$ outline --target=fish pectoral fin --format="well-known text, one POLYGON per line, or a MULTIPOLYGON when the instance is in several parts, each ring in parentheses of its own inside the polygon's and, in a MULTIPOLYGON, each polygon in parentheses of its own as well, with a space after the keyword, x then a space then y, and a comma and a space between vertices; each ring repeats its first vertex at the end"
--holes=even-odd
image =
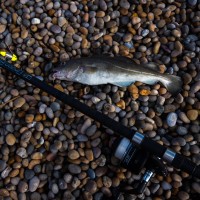
POLYGON ((111 83, 111 84, 121 87, 126 87, 132 84, 134 82, 113 82, 115 83, 111 83))
POLYGON ((158 64, 151 62, 147 63, 142 65, 145 67, 151 69, 157 72, 160 71, 160 68, 158 64))

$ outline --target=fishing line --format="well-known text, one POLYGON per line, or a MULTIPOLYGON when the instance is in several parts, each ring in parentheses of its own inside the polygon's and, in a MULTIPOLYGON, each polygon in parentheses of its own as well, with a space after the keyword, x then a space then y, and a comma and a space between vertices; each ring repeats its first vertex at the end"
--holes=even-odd
POLYGON ((184 156, 169 149, 159 144, 155 141, 151 139, 146 137, 142 134, 138 132, 134 131, 127 127, 112 119, 100 112, 91 108, 73 97, 62 92, 33 76, 27 73, 21 69, 16 68, 15 66, 4 60, 0 59, 0 67, 6 70, 28 82, 44 91, 53 96, 64 103, 72 107, 105 126, 111 129, 120 135, 120 136, 128 138, 132 143, 140 148, 145 150, 153 155, 158 157, 162 159, 174 167, 182 170, 195 177, 200 178, 200 166, 198 166, 193 162, 184 156))

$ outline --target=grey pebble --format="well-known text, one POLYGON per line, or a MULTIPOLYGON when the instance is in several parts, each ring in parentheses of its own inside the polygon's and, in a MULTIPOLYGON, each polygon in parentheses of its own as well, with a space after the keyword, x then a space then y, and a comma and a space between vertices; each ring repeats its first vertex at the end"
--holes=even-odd
POLYGON ((34 192, 30 194, 30 200, 41 200, 41 194, 38 193, 38 192, 34 192))
POLYGON ((78 134, 77 137, 78 141, 81 142, 87 142, 88 141, 88 137, 87 136, 82 134, 78 134))
POLYGON ((177 130, 176 130, 179 135, 186 135, 188 132, 187 128, 182 126, 178 126, 177 130))
POLYGON ((56 25, 52 25, 50 28, 50 29, 53 33, 57 34, 61 33, 61 29, 60 26, 56 25))
POLYGON ((77 7, 75 3, 73 1, 72 4, 70 6, 70 10, 73 14, 74 13, 77 11, 77 7))
POLYGON ((192 6, 195 6, 197 4, 197 0, 187 0, 188 4, 192 6))
POLYGON ((38 177, 36 176, 34 176, 34 177, 30 179, 29 184, 29 191, 32 192, 36 191, 39 185, 40 181, 38 177))
POLYGON ((94 194, 97 189, 97 185, 95 181, 91 180, 89 180, 86 185, 85 187, 86 191, 87 191, 93 194, 93 192, 94 194))
POLYGON ((45 104, 41 104, 39 107, 39 111, 41 114, 45 112, 47 105, 45 104))
POLYGON ((153 184, 150 189, 151 193, 153 193, 153 194, 157 192, 160 187, 160 184, 153 184))
POLYGON ((7 167, 1 172, 1 176, 3 179, 7 177, 8 177, 9 174, 12 170, 12 168, 8 166, 9 167, 7 167))
POLYGON ((169 127, 172 127, 176 125, 177 119, 178 117, 176 113, 172 112, 168 114, 167 117, 167 123, 169 127))
POLYGON ((173 138, 171 142, 172 145, 175 145, 184 146, 186 143, 185 139, 181 137, 176 137, 178 138, 173 138))
POLYGON ((193 187, 194 191, 200 194, 200 183, 196 182, 193 182, 192 185, 192 189, 193 187))
POLYGON ((34 171, 30 169, 26 169, 24 173, 26 179, 29 180, 34 177, 35 173, 34 171))
POLYGON ((0 172, 1 172, 5 169, 7 165, 5 161, 4 160, 0 160, 0 172))
POLYGON ((41 47, 37 47, 34 52, 33 54, 36 56, 39 56, 43 53, 43 49, 41 47))
POLYGON ((35 25, 42 23, 40 22, 42 21, 38 18, 33 18, 31 21, 32 24, 35 25))
POLYGON ((49 118, 52 119, 54 118, 54 114, 52 109, 49 107, 48 106, 45 110, 46 113, 49 118))
POLYGON ((53 185, 52 183, 52 188, 51 189, 54 194, 57 194, 59 191, 58 185, 55 183, 53 185))
POLYGON ((72 181, 73 177, 71 174, 68 173, 64 175, 64 179, 66 183, 70 183, 72 181))
POLYGON ((107 5, 105 1, 104 0, 100 0, 99 3, 100 8, 104 11, 108 10, 107 9, 107 5))
POLYGON ((28 184, 24 181, 20 181, 18 185, 18 191, 22 193, 25 193, 28 189, 28 184))
POLYGON ((119 4, 122 8, 129 9, 130 7, 130 2, 129 4, 128 0, 120 0, 119 4))
POLYGON ((171 184, 167 183, 169 182, 163 181, 161 184, 161 185, 164 191, 165 190, 170 190, 172 188, 171 184))
POLYGON ((149 34, 149 30, 147 29, 143 29, 141 33, 142 36, 145 37, 149 34))
POLYGON ((21 147, 17 149, 16 154, 22 158, 26 158, 27 157, 27 153, 25 148, 21 147))
POLYGON ((75 164, 69 164, 68 167, 69 172, 73 174, 78 174, 82 171, 81 170, 80 166, 79 166, 75 164))
POLYGON ((94 135, 97 129, 97 126, 95 125, 91 125, 93 126, 88 127, 86 131, 86 135, 90 137, 90 136, 94 135))

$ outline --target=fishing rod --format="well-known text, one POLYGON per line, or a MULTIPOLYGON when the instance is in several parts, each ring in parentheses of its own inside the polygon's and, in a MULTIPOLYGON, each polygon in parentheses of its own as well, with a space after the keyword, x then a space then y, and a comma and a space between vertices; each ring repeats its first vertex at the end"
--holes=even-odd
MULTIPOLYGON (((72 107, 105 126, 111 129, 124 139, 117 143, 121 146, 116 146, 115 153, 120 159, 125 159, 124 162, 126 165, 132 158, 132 154, 127 154, 133 151, 132 150, 128 151, 128 149, 132 148, 130 144, 137 148, 145 151, 152 155, 156 156, 157 158, 161 159, 176 168, 186 172, 192 176, 200 179, 200 166, 196 164, 184 156, 172 150, 161 145, 155 141, 145 136, 141 133, 133 130, 123 125, 100 112, 91 108, 73 97, 64 93, 49 85, 45 82, 38 79, 38 78, 27 73, 24 70, 17 68, 12 64, 6 61, 7 60, 0 59, 0 67, 19 77, 29 83, 39 88, 44 91, 53 96, 64 103, 72 107), (127 156, 123 157, 126 152, 127 156)), ((145 181, 149 179, 152 175, 149 171, 145 177, 145 181)))

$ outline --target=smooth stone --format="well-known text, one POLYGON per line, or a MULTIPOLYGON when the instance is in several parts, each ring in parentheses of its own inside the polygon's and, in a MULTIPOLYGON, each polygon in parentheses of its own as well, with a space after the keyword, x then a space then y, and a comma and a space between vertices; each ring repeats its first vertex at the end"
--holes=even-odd
POLYGON ((82 134, 78 134, 77 136, 77 140, 80 142, 87 142, 88 141, 88 137, 87 136, 82 134))
POLYGON ((34 177, 35 173, 33 170, 27 169, 26 169, 24 173, 25 178, 28 180, 29 180, 34 177))
POLYGON ((4 160, 0 160, 0 172, 1 172, 5 169, 7 165, 5 161, 4 160))
POLYGON ((50 29, 53 33, 57 34, 61 33, 61 29, 60 26, 56 25, 52 25, 50 28, 50 29))
POLYGON ((57 102, 53 102, 52 104, 51 102, 50 108, 51 108, 53 112, 55 112, 59 110, 60 110, 60 104, 57 102))
POLYGON ((92 179, 95 179, 96 176, 94 170, 92 169, 88 169, 87 172, 88 176, 92 179))
POLYGON ((21 107, 25 104, 26 100, 22 97, 17 98, 16 100, 14 100, 13 104, 16 108, 20 108, 21 107))
POLYGON ((49 107, 48 106, 45 110, 46 113, 49 118, 52 119, 54 118, 54 114, 52 109, 49 107))
POLYGON ((197 119, 199 114, 197 110, 191 109, 193 110, 188 110, 187 112, 187 116, 189 119, 189 120, 193 121, 197 119))
POLYGON ((169 182, 163 181, 161 184, 161 185, 164 191, 165 190, 170 190, 172 188, 171 184, 167 183, 169 182))
POLYGON ((36 25, 41 23, 41 20, 38 18, 34 18, 31 20, 31 24, 36 25))
POLYGON ((17 149, 16 154, 22 158, 26 158, 27 157, 27 153, 25 148, 21 147, 17 149))
POLYGON ((78 151, 74 150, 70 150, 68 153, 68 157, 73 160, 78 159, 79 158, 79 154, 78 151))
POLYGON ((182 200, 188 200, 190 197, 188 193, 184 191, 179 191, 178 193, 178 197, 182 200))
POLYGON ((200 194, 200 183, 196 182, 193 182, 192 185, 193 190, 198 193, 200 194))
POLYGON ((68 167, 69 172, 73 174, 79 174, 81 171, 81 167, 77 165, 73 164, 69 164, 68 167))
POLYGON ((34 177, 30 179, 29 184, 29 191, 32 192, 36 191, 39 185, 40 181, 38 177, 36 176, 34 176, 34 177))
POLYGON ((97 185, 95 181, 91 180, 89 180, 85 186, 86 191, 87 191, 93 194, 94 193, 95 193, 97 189, 97 185))
POLYGON ((197 4, 197 0, 187 0, 187 3, 192 6, 195 6, 197 4))
POLYGON ((171 142, 172 146, 173 145, 185 146, 186 142, 184 138, 180 137, 176 137, 178 138, 173 138, 171 142))
POLYGON ((65 177, 63 177, 66 183, 70 183, 72 181, 73 177, 71 174, 68 173, 63 176, 65 177))
POLYGON ((166 120, 169 127, 172 127, 176 125, 177 119, 178 117, 176 113, 172 112, 173 113, 169 113, 167 116, 167 119, 166 120))
POLYGON ((25 193, 28 189, 28 184, 24 181, 20 181, 18 185, 18 191, 22 193, 25 193))
POLYGON ((187 128, 186 128, 182 126, 178 126, 177 130, 176 130, 179 135, 186 135, 188 132, 187 128))
POLYGON ((130 7, 130 3, 126 0, 120 0, 119 5, 123 8, 128 10, 130 7))

